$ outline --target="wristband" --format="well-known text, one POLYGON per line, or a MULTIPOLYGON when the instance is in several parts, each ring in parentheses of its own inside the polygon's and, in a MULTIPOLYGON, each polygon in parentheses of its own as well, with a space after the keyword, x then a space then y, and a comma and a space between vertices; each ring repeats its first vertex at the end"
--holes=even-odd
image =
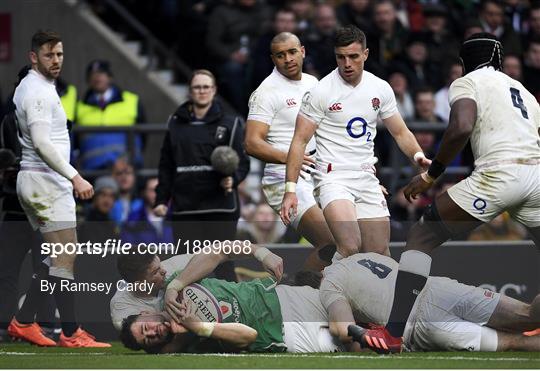
POLYGON ((425 154, 423 152, 419 151, 420 152, 416 152, 413 157, 414 162, 419 162, 417 161, 421 158, 425 158, 425 154))
POLYGON ((296 191, 296 183, 294 182, 286 182, 285 185, 285 190, 286 194, 288 192, 295 193, 296 191))
POLYGON ((167 287, 167 290, 171 289, 179 292, 180 291, 185 287, 185 284, 182 282, 176 279, 173 279, 169 284, 167 287))
POLYGON ((435 159, 433 159, 431 164, 427 172, 428 175, 435 180, 445 171, 446 167, 446 165, 435 159))
POLYGON ((253 254, 253 255, 258 261, 262 262, 266 256, 268 256, 271 252, 268 248, 264 247, 259 247, 253 254))
POLYGON ((425 182, 429 184, 433 184, 435 180, 426 172, 422 172, 420 175, 421 177, 424 181, 425 182))
POLYGON ((215 322, 202 322, 201 325, 201 329, 199 329, 196 333, 198 336, 205 337, 209 338, 212 334, 216 324, 215 322))

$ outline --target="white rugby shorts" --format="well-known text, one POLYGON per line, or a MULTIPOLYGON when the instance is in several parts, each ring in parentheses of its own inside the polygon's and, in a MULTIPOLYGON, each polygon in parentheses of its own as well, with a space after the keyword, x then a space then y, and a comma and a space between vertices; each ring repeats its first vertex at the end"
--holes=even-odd
POLYGON ((463 284, 445 277, 430 277, 423 291, 417 299, 404 334, 404 340, 406 347, 413 351, 427 351, 438 350, 459 351, 463 350, 474 351, 479 351, 481 342, 482 334, 494 330, 484 327, 491 317, 500 299, 500 294, 491 291, 486 289, 463 284))
POLYGON ((505 211, 509 212, 513 219, 528 227, 540 227, 540 164, 533 165, 517 164, 507 164, 489 168, 481 168, 474 171, 470 176, 448 189, 448 196, 461 208, 474 217, 486 223, 505 211))
POLYGON ((364 219, 386 217, 390 215, 388 209, 386 200, 380 187, 379 181, 374 173, 366 171, 336 170, 328 173, 314 176, 315 184, 314 196, 323 211, 332 201, 344 199, 350 201, 355 204, 357 219, 364 219))
MULTIPOLYGON (((311 181, 307 181, 299 177, 296 189, 296 193, 298 201, 297 215, 291 219, 292 225, 296 230, 302 217, 307 210, 316 205, 316 202, 313 195, 313 185, 311 181)), ((285 182, 281 180, 277 182, 271 182, 263 181, 262 190, 267 203, 276 213, 280 213, 282 203, 285 190, 285 182)))
POLYGON ((53 174, 47 172, 29 171, 22 170, 18 173, 17 180, 17 194, 21 205, 34 231, 38 229, 43 233, 67 229, 76 228, 76 207, 73 195, 73 187, 70 181, 53 174))

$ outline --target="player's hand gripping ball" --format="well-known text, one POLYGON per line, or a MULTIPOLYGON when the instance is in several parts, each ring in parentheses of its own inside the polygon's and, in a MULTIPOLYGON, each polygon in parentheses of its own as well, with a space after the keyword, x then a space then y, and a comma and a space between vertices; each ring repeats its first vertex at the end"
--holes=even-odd
POLYGON ((214 295, 204 287, 202 285, 194 283, 187 286, 178 294, 177 301, 180 303, 190 304, 192 308, 196 308, 195 316, 204 322, 222 322, 224 314, 228 314, 232 309, 230 304, 218 302, 214 295))

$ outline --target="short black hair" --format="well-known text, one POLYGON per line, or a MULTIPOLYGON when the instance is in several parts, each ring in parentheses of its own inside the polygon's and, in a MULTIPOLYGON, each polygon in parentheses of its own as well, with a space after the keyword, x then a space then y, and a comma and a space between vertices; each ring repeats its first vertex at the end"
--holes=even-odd
POLYGON ((130 283, 142 280, 150 264, 153 262, 156 255, 152 254, 143 254, 138 253, 134 254, 122 254, 118 256, 117 263, 117 268, 119 273, 124 280, 130 283))
POLYGON ((334 40, 334 47, 342 47, 347 46, 355 42, 360 43, 364 49, 367 47, 366 34, 357 27, 353 25, 347 25, 349 26, 342 27, 337 29, 334 40))
POLYGON ((120 335, 120 339, 124 346, 129 349, 137 351, 143 349, 146 353, 153 354, 161 353, 160 352, 164 345, 168 343, 173 339, 174 335, 172 332, 169 332, 167 337, 163 343, 158 344, 150 346, 145 344, 139 344, 136 340, 132 332, 131 328, 134 323, 139 319, 140 314, 134 314, 129 316, 122 321, 122 325, 120 335))
POLYGON ((137 342, 131 330, 132 324, 136 322, 136 321, 140 314, 133 314, 124 319, 123 318, 120 335, 120 339, 124 346, 132 350, 139 350, 143 349, 142 345, 137 342))
POLYGON ((471 35, 463 44, 460 51, 460 57, 466 74, 482 67, 491 66, 497 70, 501 70, 504 53, 502 45, 498 39, 490 33, 483 32, 471 35))
POLYGON ((311 287, 315 289, 319 289, 321 284, 322 276, 321 272, 309 270, 303 270, 296 273, 294 277, 294 286, 307 286, 311 287))
POLYGON ((32 36, 31 45, 31 50, 36 53, 37 53, 43 44, 49 44, 53 46, 62 41, 61 36, 57 32, 50 30, 39 30, 32 36))

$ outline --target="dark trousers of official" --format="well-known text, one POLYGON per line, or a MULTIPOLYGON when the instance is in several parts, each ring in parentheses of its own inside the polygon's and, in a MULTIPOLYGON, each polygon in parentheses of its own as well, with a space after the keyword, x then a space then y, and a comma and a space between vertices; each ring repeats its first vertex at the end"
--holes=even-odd
MULTIPOLYGON (((0 263, 0 329, 5 330, 18 309, 19 276, 23 262, 28 252, 31 251, 33 270, 36 270, 46 256, 41 255, 40 249, 41 237, 39 232, 32 229, 25 216, 18 213, 6 212, 3 219, 0 223, 0 263)), ((55 306, 53 297, 44 293, 37 312, 36 322, 50 326, 54 319, 55 306)))
MULTIPOLYGON (((172 215, 172 225, 175 241, 181 240, 179 254, 185 254, 189 252, 194 252, 193 248, 198 242, 202 248, 205 240, 212 242, 215 241, 234 240, 236 237, 238 217, 235 213, 209 213, 208 214, 172 215)), ((234 261, 229 261, 219 265, 214 272, 215 277, 229 281, 236 281, 236 276, 234 270, 234 261)))

